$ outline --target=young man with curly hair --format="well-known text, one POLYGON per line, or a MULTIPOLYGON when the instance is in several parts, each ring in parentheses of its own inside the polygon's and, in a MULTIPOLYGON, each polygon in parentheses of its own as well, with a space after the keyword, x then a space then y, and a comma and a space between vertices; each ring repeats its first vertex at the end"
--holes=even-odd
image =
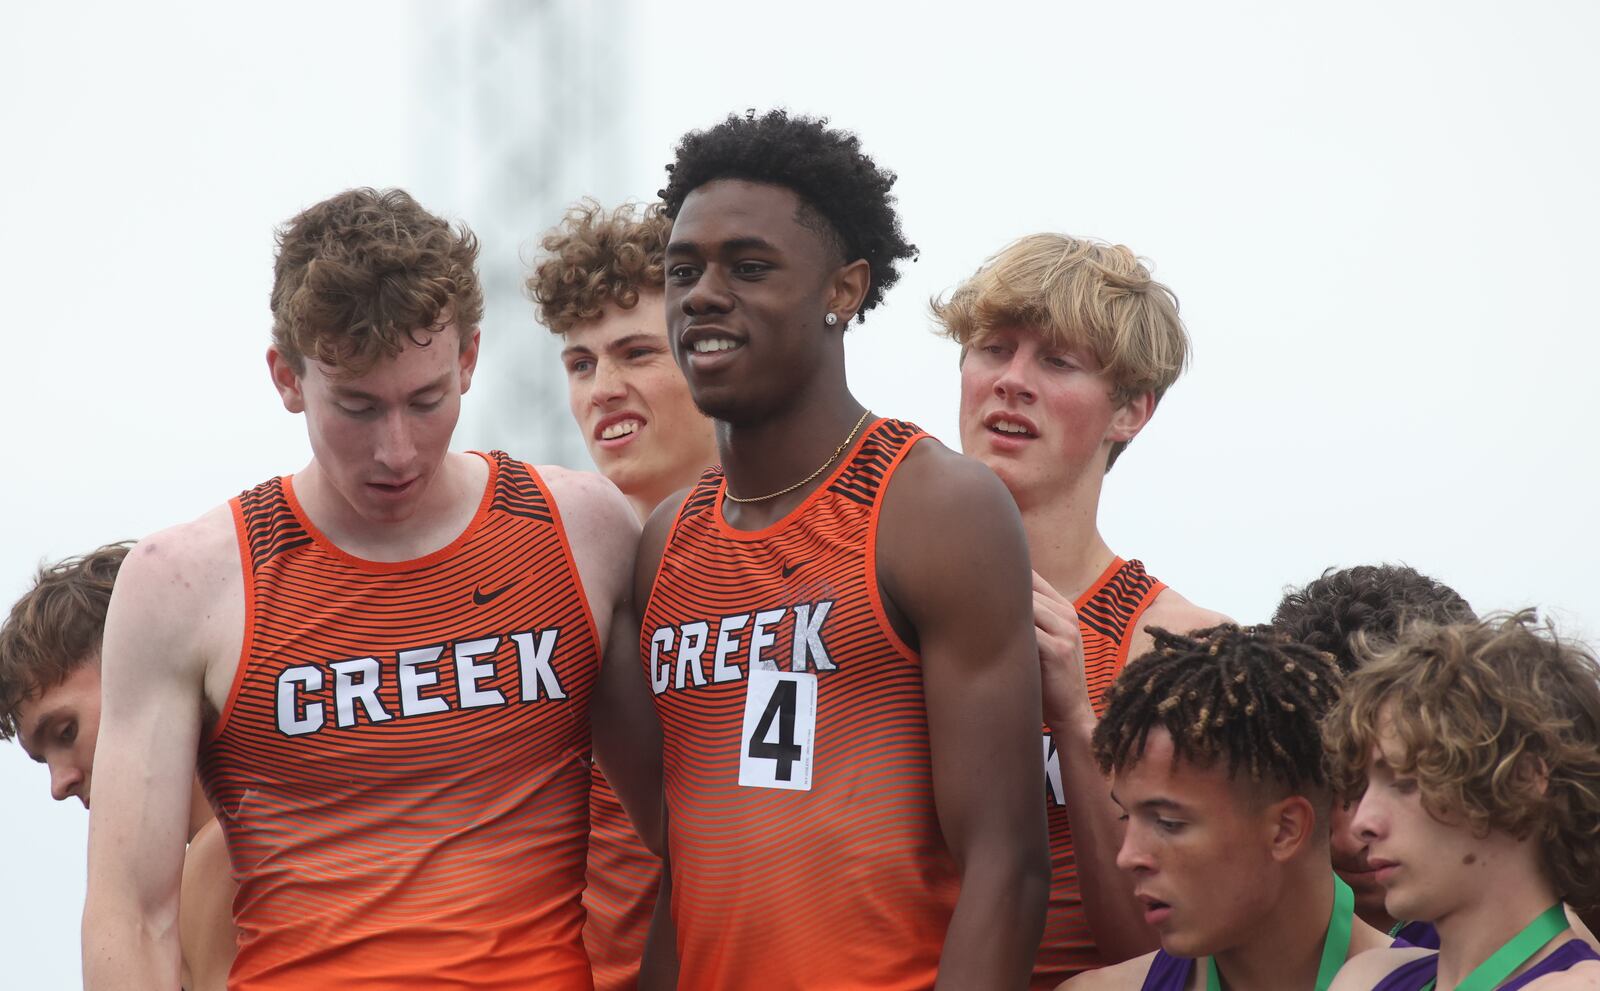
POLYGON ((1159 933, 1160 948, 1153 953, 1075 977, 1061 987, 1075 991, 1327 991, 1340 968, 1355 955, 1387 944, 1387 937, 1355 917, 1352 892, 1331 872, 1327 821, 1334 796, 1323 766, 1320 722, 1336 701, 1341 675, 1325 654, 1283 638, 1271 628, 1222 626, 1183 636, 1153 630, 1155 649, 1129 664, 1108 692, 1105 714, 1094 731, 1093 748, 1101 770, 1111 773, 1112 793, 1127 822, 1116 863, 1129 876, 1146 923, 1159 933))
POLYGON ((1418 948, 1382 950, 1352 962, 1335 987, 1340 991, 1421 991, 1426 988, 1531 989, 1593 988, 1600 979, 1600 954, 1571 931, 1562 901, 1583 909, 1600 904, 1600 670, 1593 656, 1522 614, 1479 622, 1413 627, 1392 647, 1350 676, 1346 695, 1326 724, 1332 774, 1345 794, 1361 796, 1351 826, 1366 843, 1391 916, 1433 922, 1439 936, 1438 953, 1418 948))
POLYGON ((592 976, 580 935, 591 743, 647 838, 659 835, 659 734, 635 655, 630 575, 638 525, 618 491, 598 476, 530 466, 502 454, 451 453, 450 438, 476 366, 482 305, 473 235, 429 213, 401 190, 355 189, 309 207, 279 232, 267 366, 285 409, 305 416, 312 459, 295 475, 273 477, 196 520, 143 539, 128 556, 109 606, 103 650, 104 696, 84 926, 85 979, 88 989, 169 989, 178 983, 174 920, 184 825, 181 800, 196 769, 223 828, 240 891, 234 903, 241 940, 228 982, 231 989, 447 986, 590 989, 592 976))
POLYGON ((1114 861, 1120 831, 1088 745, 1106 690, 1129 658, 1144 653, 1152 643, 1148 627, 1191 630, 1224 622, 1222 615, 1196 606, 1146 572, 1141 561, 1114 554, 1097 529, 1103 477, 1145 424, 1184 367, 1189 344, 1174 297, 1126 247, 1044 232, 1024 237, 1001 251, 932 309, 946 334, 961 345, 961 435, 963 450, 998 473, 1020 510, 1032 558, 1035 616, 1044 684, 1044 749, 1052 867, 1051 905, 1032 983, 1043 990, 1078 972, 1147 952, 1156 942, 1114 861))
POLYGON ((910 254, 889 194, 894 178, 863 153, 857 138, 815 119, 776 112, 738 117, 682 138, 662 196, 674 224, 665 259, 668 336, 698 407, 717 420, 722 466, 654 513, 641 542, 639 595, 649 594, 640 643, 663 726, 669 867, 656 917, 663 926, 646 961, 646 978, 666 982, 675 963, 682 987, 1023 988, 1036 950, 1049 881, 1036 725, 1041 708, 1024 535, 1013 503, 991 471, 949 451, 908 423, 871 415, 851 394, 845 376, 844 330, 880 302, 910 254))
MULTIPOLYGON (((544 254, 527 283, 543 325, 562 338, 571 412, 598 469, 621 490, 642 522, 665 497, 690 486, 717 457, 712 422, 696 408, 667 340, 663 303, 663 254, 671 225, 657 205, 641 209, 627 204, 609 212, 590 200, 569 210, 562 224, 542 238, 544 254)), ((596 991, 621 991, 635 986, 660 876, 660 860, 641 843, 598 764, 593 771, 584 939, 594 968, 596 991)))
MULTIPOLYGON (((118 571, 131 545, 119 542, 39 568, 31 587, 14 605, 0 629, 0 739, 15 738, 32 759, 49 768, 52 798, 60 802, 74 797, 89 809, 101 708, 101 643, 107 607, 118 571)), ((226 849, 212 810, 196 781, 188 797, 187 848, 183 859, 178 933, 181 952, 181 987, 187 991, 223 991, 236 944, 230 905, 234 892, 226 849)))
MULTIPOLYGON (((1407 623, 1420 621, 1440 624, 1477 619, 1469 603, 1451 588, 1407 566, 1365 565, 1339 570, 1331 568, 1302 588, 1287 590, 1272 619, 1272 625, 1294 640, 1332 655, 1343 673, 1352 674, 1370 655, 1370 650, 1396 641, 1407 623)), ((1384 904, 1385 893, 1368 860, 1366 844, 1350 827, 1353 805, 1340 801, 1333 806, 1331 847, 1334 870, 1355 893, 1357 914, 1369 924, 1411 945, 1437 947, 1437 937, 1429 923, 1398 921, 1388 916, 1384 904)))

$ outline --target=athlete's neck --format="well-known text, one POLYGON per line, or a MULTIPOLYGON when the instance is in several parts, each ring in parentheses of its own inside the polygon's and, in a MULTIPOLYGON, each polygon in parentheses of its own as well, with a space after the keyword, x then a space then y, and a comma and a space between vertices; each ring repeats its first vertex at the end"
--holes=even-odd
POLYGON ((1294 865, 1296 877, 1286 878, 1280 887, 1282 896, 1251 930, 1248 942, 1214 954, 1223 985, 1229 991, 1310 991, 1315 986, 1333 904, 1334 892, 1332 875, 1324 857, 1320 865, 1311 862, 1316 858, 1304 858, 1306 862, 1294 865))
POLYGON ((482 501, 489 474, 486 462, 478 455, 448 453, 419 496, 417 504, 404 519, 378 522, 361 515, 336 489, 316 459, 292 478, 293 494, 312 524, 341 550, 362 559, 384 562, 413 560, 448 546, 466 530, 482 501))
MULTIPOLYGON (((730 494, 743 498, 761 497, 799 482, 822 466, 847 437, 866 411, 841 381, 838 388, 816 397, 802 397, 787 409, 761 420, 734 424, 717 421, 718 447, 730 494)), ((781 518, 812 493, 847 456, 848 450, 806 484, 778 498, 747 504, 724 501, 723 512, 729 524, 741 529, 759 529, 781 518)), ((869 424, 862 423, 853 440, 858 440, 869 424)))
POLYGON ((1067 489, 1047 498, 1015 493, 1026 532, 1032 566, 1059 594, 1075 603, 1104 572, 1116 557, 1097 530, 1097 514, 1103 473, 1092 467, 1067 489))
MULTIPOLYGON (((1545 877, 1534 858, 1518 857, 1503 858, 1490 853, 1480 858, 1484 876, 1472 878, 1471 889, 1476 895, 1473 900, 1433 920, 1440 937, 1437 991, 1451 991, 1473 970, 1558 900, 1554 887, 1545 877)), ((1527 962, 1529 967, 1565 940, 1558 937, 1527 962)))

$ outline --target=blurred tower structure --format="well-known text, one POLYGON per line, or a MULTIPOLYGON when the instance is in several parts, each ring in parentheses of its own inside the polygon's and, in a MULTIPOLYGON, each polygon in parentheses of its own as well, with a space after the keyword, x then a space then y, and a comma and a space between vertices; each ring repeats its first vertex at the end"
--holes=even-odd
POLYGON ((481 239, 480 274, 485 288, 484 361, 458 439, 477 449, 501 448, 530 461, 590 467, 586 451, 568 412, 557 340, 538 324, 522 285, 542 232, 557 223, 565 206, 587 194, 609 203, 630 195, 618 187, 630 149, 624 118, 629 69, 626 0, 458 0, 452 3, 420 3, 413 8, 420 26, 417 105, 432 118, 418 128, 419 156, 432 180, 481 239))

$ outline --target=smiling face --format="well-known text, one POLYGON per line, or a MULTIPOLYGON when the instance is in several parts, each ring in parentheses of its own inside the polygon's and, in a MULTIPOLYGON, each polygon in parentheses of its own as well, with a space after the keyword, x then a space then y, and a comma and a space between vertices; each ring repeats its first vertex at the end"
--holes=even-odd
POLYGON ((1380 724, 1380 732, 1371 753, 1365 789, 1351 821, 1351 829, 1367 846, 1368 860, 1377 882, 1385 889, 1385 909, 1392 918, 1433 922, 1484 898, 1484 873, 1505 857, 1508 837, 1494 832, 1477 838, 1466 825, 1436 819, 1424 806, 1416 774, 1399 770, 1405 766, 1404 750, 1392 731, 1380 724))
POLYGON ((698 407, 716 419, 736 423, 762 420, 787 407, 822 369, 836 365, 843 376, 842 333, 853 312, 835 312, 839 322, 830 329, 823 321, 838 297, 836 280, 842 262, 827 236, 802 223, 800 198, 788 188, 738 180, 718 180, 701 186, 686 197, 674 223, 666 255, 665 310, 670 343, 698 407))
POLYGON ((1119 406, 1113 404, 1114 385, 1087 348, 1056 348, 1034 328, 1005 326, 984 333, 967 347, 961 365, 960 431, 964 453, 985 463, 1001 477, 1021 505, 1036 501, 1043 495, 1073 490, 1082 478, 1103 476, 1112 444, 1133 438, 1148 420, 1154 399, 1146 393, 1119 406))
POLYGON ((18 711, 18 740, 30 758, 47 766, 50 775, 51 795, 58 802, 76 796, 87 809, 90 804, 90 784, 100 716, 101 673, 98 659, 89 659, 79 665, 63 682, 22 704, 18 711))
POLYGON ((477 354, 477 332, 463 349, 454 323, 424 338, 426 346, 409 340, 395 357, 380 359, 370 370, 355 376, 337 376, 329 366, 309 359, 300 373, 276 350, 269 351, 269 367, 287 410, 304 413, 315 462, 333 495, 359 519, 378 524, 406 521, 414 514, 443 463, 460 410, 460 398, 469 389, 477 354))
POLYGON ((570 409, 597 468, 638 506, 654 506, 675 491, 693 483, 702 470, 717 459, 713 423, 696 408, 683 375, 673 359, 667 339, 662 295, 644 292, 634 307, 626 309, 608 303, 600 318, 567 331, 562 357, 567 376, 570 409))
POLYGON ((1126 830, 1116 863, 1129 876, 1148 923, 1159 933, 1163 949, 1176 956, 1198 957, 1245 944, 1263 913, 1271 910, 1278 897, 1279 873, 1267 842, 1273 831, 1268 813, 1222 766, 1200 767, 1181 759, 1174 766, 1172 740, 1166 729, 1158 726, 1150 731, 1142 757, 1112 775, 1112 795, 1126 816, 1126 830))

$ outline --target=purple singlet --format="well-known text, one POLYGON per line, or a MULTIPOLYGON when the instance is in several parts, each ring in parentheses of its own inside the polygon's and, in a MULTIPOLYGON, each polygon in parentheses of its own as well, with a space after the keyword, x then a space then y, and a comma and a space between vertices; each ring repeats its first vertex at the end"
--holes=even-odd
POLYGON ((1172 956, 1158 949, 1147 973, 1141 991, 1184 991, 1195 960, 1172 956))
MULTIPOLYGON (((1548 974, 1562 972, 1581 962, 1600 959, 1600 955, 1581 939, 1573 938, 1564 943, 1548 956, 1520 975, 1499 986, 1498 991, 1517 991, 1535 979, 1548 974)), ((1436 978, 1437 954, 1431 955, 1408 962, 1390 973, 1374 987, 1373 991, 1418 991, 1436 978)), ((1182 988, 1182 984, 1171 987, 1182 988)))
POLYGON ((1438 950, 1440 943, 1438 932, 1431 923, 1415 921, 1404 924, 1395 934, 1392 946, 1397 948, 1408 947, 1438 950))

